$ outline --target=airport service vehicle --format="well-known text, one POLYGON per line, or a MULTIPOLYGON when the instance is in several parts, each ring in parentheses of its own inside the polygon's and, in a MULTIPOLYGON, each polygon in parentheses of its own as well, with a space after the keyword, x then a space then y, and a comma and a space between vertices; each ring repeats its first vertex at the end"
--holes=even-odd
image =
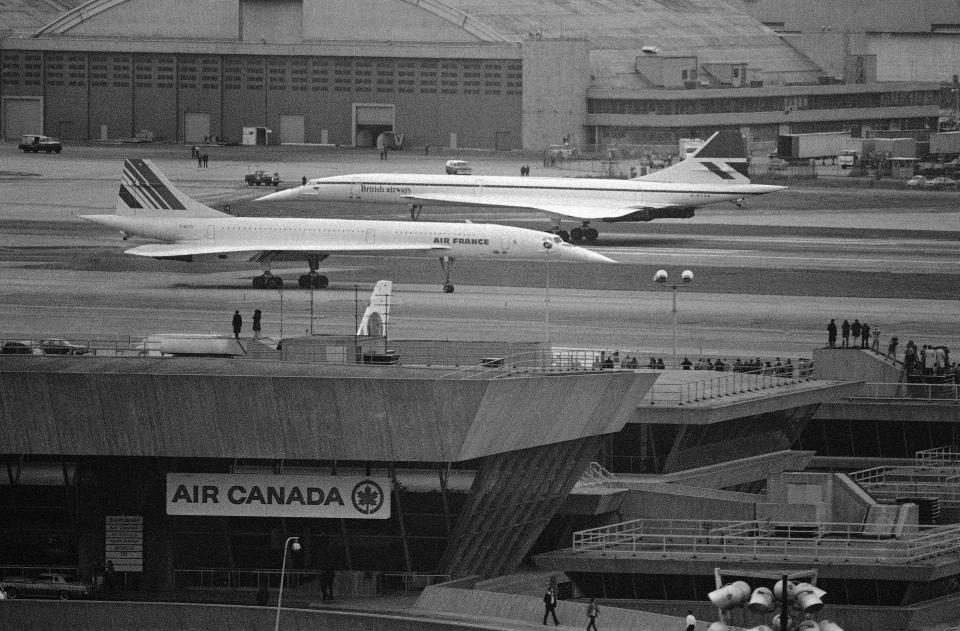
POLYGON ((855 166, 859 156, 855 150, 843 150, 837 158, 837 162, 841 167, 843 169, 851 168, 855 166))
POLYGON ((64 600, 75 598, 85 598, 91 596, 93 589, 92 585, 77 581, 68 581, 64 575, 56 573, 43 573, 38 575, 36 579, 24 578, 4 578, 0 583, 0 587, 5 591, 7 598, 14 599, 21 597, 30 597, 53 598, 64 600))
POLYGON ((246 184, 252 186, 259 186, 263 185, 268 186, 279 186, 281 180, 279 174, 276 172, 271 173, 264 170, 257 170, 252 173, 247 174, 245 177, 246 184))
POLYGON ((257 201, 306 200, 320 202, 328 201, 410 205, 413 218, 424 205, 455 205, 525 209, 545 213, 555 225, 551 230, 565 241, 596 241, 598 231, 589 225, 591 221, 618 222, 649 221, 660 218, 690 218, 697 207, 727 201, 739 202, 746 197, 761 195, 784 189, 780 186, 751 184, 747 174, 748 166, 744 142, 738 131, 716 132, 692 157, 659 171, 630 180, 504 176, 462 176, 454 178, 438 174, 395 174, 387 173, 343 175, 309 180, 307 184, 264 196, 257 201), (561 228, 561 218, 580 220, 583 225, 568 232, 561 228))
POLYGON ((21 138, 18 148, 25 153, 38 153, 42 151, 48 153, 54 152, 59 154, 62 150, 62 142, 54 138, 42 135, 32 134, 24 134, 21 138))
POLYGON ((472 175, 472 170, 468 162, 463 160, 448 160, 445 165, 445 170, 447 174, 464 175, 472 175))
POLYGON ((938 189, 953 188, 957 186, 957 181, 951 178, 944 176, 931 178, 925 185, 929 188, 938 189))
POLYGON ((304 256, 310 269, 298 279, 301 288, 324 288, 329 280, 317 272, 320 262, 333 254, 385 257, 437 257, 446 275, 442 290, 448 294, 455 289, 449 278, 456 258, 512 261, 519 260, 609 263, 614 261, 592 251, 566 243, 555 235, 521 228, 489 224, 424 222, 420 223, 360 220, 259 217, 234 217, 205 206, 182 193, 147 159, 125 160, 115 215, 81 215, 82 219, 117 229, 123 235, 137 235, 162 242, 142 245, 126 250, 127 254, 160 259, 196 262, 207 260, 241 260, 259 263, 264 273, 252 279, 254 288, 280 289, 283 285, 282 279, 270 272, 272 261, 286 254, 304 256))
POLYGON ((85 345, 77 344, 64 339, 54 338, 41 341, 39 346, 43 353, 50 355, 56 354, 69 355, 82 355, 87 353, 90 349, 85 345))
POLYGON ((821 133, 783 134, 778 137, 777 148, 777 156, 788 161, 834 158, 840 155, 849 144, 851 139, 849 132, 823 132, 821 133))

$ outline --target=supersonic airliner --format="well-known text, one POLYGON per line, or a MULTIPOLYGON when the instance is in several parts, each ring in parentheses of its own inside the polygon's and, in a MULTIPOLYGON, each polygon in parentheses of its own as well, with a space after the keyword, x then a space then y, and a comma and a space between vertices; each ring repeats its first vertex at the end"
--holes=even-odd
POLYGON ((261 197, 257 201, 305 200, 410 205, 412 219, 416 218, 424 205, 456 205, 528 209, 545 213, 553 223, 552 232, 565 240, 595 242, 599 234, 590 221, 619 222, 649 221, 661 218, 689 218, 701 206, 766 194, 785 189, 781 186, 752 184, 749 179, 745 144, 738 130, 714 133, 703 146, 688 158, 668 168, 629 180, 574 178, 413 174, 354 174, 313 179, 301 186, 280 191, 261 197), (563 218, 580 220, 583 224, 568 233, 560 227, 563 218))
POLYGON ((271 262, 284 253, 298 253, 306 258, 310 271, 300 276, 299 285, 305 288, 324 288, 329 280, 316 272, 320 262, 332 254, 386 256, 429 256, 438 258, 445 273, 444 293, 454 292, 450 274, 454 259, 509 260, 548 260, 602 263, 616 262, 593 251, 563 242, 557 235, 520 228, 489 224, 426 222, 421 223, 363 220, 235 217, 215 210, 190 198, 177 189, 148 159, 125 160, 115 215, 81 215, 83 219, 120 230, 124 237, 135 235, 157 240, 163 243, 140 245, 124 252, 137 256, 188 261, 217 260, 242 260, 259 262, 264 274, 253 279, 253 288, 281 288, 284 281, 270 272, 271 262))

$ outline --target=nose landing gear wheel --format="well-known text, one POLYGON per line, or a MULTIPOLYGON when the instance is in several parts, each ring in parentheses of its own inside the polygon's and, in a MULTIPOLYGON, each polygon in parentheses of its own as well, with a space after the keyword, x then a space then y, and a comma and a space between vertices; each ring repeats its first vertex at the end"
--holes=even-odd
POLYGON ((326 276, 314 273, 302 274, 298 279, 298 286, 305 289, 323 289, 329 286, 329 280, 326 276))

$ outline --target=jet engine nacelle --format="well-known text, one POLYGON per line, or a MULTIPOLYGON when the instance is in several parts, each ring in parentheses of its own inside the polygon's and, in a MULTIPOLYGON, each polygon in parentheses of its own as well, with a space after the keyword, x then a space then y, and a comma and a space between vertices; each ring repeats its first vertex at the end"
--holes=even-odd
POLYGON ((797 631, 820 631, 820 626, 817 621, 813 620, 803 620, 797 627, 797 631))
POLYGON ((681 275, 681 281, 685 284, 692 282, 694 275, 691 270, 684 270, 681 275))
POLYGON ((709 593, 708 598, 713 604, 722 610, 726 610, 744 604, 750 597, 750 587, 745 581, 737 581, 736 582, 726 585, 709 593))
POLYGON ((762 625, 762 624, 747 630, 748 631, 773 631, 773 629, 766 625, 762 625))
POLYGON ((841 627, 836 623, 830 620, 821 620, 820 623, 820 631, 843 631, 842 627, 841 627))
POLYGON ((748 608, 751 612, 760 614, 770 612, 775 609, 774 597, 772 591, 765 587, 759 587, 753 591, 749 601, 748 608))
POLYGON ((660 269, 655 272, 654 278, 654 282, 662 283, 666 282, 668 278, 668 274, 666 270, 660 269))
POLYGON ((725 623, 717 621, 710 624, 706 631, 729 631, 729 627, 725 623))

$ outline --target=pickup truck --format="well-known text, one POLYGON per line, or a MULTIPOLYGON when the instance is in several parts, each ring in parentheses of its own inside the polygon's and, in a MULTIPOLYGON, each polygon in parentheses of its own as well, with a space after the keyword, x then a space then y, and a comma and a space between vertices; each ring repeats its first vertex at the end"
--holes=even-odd
POLYGON ((16 577, 4 578, 0 583, 0 587, 6 594, 7 598, 12 599, 20 597, 37 597, 56 598, 62 600, 73 598, 82 598, 91 597, 93 590, 92 585, 76 581, 68 581, 64 575, 56 573, 41 573, 35 579, 16 577))
POLYGON ((62 150, 62 145, 61 141, 47 136, 35 134, 24 134, 21 138, 18 148, 25 153, 38 153, 42 151, 48 153, 54 152, 59 154, 62 150))
POLYGON ((268 185, 279 186, 281 180, 279 174, 275 172, 271 174, 267 171, 261 170, 256 171, 245 176, 245 180, 246 184, 252 186, 268 185))

